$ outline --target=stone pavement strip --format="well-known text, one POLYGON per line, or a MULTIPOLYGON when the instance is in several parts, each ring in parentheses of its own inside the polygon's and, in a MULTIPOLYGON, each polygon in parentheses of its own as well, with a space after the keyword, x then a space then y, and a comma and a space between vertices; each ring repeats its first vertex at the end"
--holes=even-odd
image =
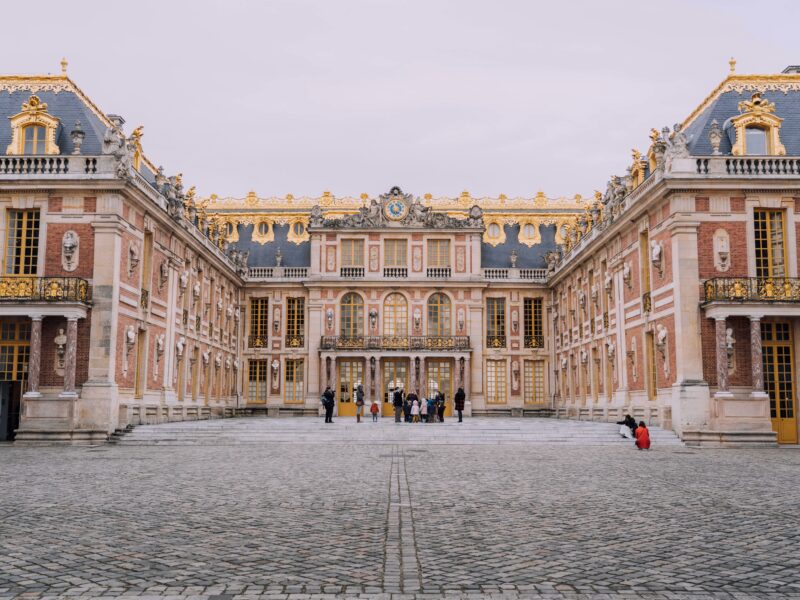
MULTIPOLYGON (((307 420, 302 438, 295 441, 215 445, 212 436, 200 444, 164 446, 37 447, 0 446, 0 600, 15 598, 194 598, 201 600, 364 598, 389 600, 456 599, 575 599, 730 600, 800 598, 800 453, 796 450, 694 450, 679 446, 656 446, 649 454, 625 445, 592 446, 520 443, 518 430, 503 444, 505 422, 488 420, 464 429, 462 445, 451 442, 458 424, 445 424, 448 444, 434 443, 429 424, 405 431, 402 443, 387 443, 380 430, 411 425, 365 424, 336 439, 320 421, 307 420)), ((265 418, 264 429, 281 425, 265 418)))

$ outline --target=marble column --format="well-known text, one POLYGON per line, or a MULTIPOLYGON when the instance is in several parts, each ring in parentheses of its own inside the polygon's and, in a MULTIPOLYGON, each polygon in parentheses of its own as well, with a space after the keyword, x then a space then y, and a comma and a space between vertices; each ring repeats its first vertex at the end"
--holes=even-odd
POLYGON ((66 337, 67 337, 64 361, 63 391, 59 397, 76 397, 75 386, 76 357, 77 349, 77 317, 69 317, 67 320, 67 326, 66 337))
POLYGON ((31 326, 27 381, 27 389, 25 396, 31 398, 37 398, 42 396, 39 390, 39 384, 41 365, 41 343, 42 321, 43 317, 40 315, 31 315, 31 326))
POLYGON ((728 361, 726 339, 726 317, 715 317, 715 324, 716 369, 718 393, 728 393, 728 361))
POLYGON ((751 359, 752 369, 752 387, 753 393, 764 394, 764 383, 762 357, 762 345, 760 324, 760 316, 750 316, 751 359))

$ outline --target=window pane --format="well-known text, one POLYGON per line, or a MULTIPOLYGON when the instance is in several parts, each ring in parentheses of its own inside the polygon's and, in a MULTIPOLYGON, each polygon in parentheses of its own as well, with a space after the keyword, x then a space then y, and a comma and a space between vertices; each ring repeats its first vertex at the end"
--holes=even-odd
POLYGON ((746 154, 751 155, 767 155, 767 146, 766 131, 760 128, 754 127, 748 127, 744 130, 746 135, 745 142, 746 154))

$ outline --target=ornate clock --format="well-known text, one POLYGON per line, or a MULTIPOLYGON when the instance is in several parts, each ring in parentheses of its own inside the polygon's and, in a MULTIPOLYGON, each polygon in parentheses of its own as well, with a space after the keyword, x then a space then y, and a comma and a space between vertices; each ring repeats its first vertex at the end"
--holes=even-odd
POLYGON ((387 219, 395 221, 403 220, 407 215, 409 211, 409 205, 401 198, 392 198, 385 204, 384 213, 387 219))

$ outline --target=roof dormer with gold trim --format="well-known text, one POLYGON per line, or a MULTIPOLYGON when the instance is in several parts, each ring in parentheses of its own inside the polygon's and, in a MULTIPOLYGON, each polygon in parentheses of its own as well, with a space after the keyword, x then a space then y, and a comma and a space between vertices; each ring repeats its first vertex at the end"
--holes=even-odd
POLYGON ((751 99, 739 102, 738 107, 740 115, 731 119, 731 125, 735 133, 735 142, 732 147, 732 153, 735 157, 750 154, 763 154, 775 156, 785 155, 786 151, 780 139, 780 130, 783 119, 775 115, 775 103, 763 98, 760 91, 752 94, 751 99), (748 131, 753 129, 764 132, 766 139, 766 147, 765 152, 748 150, 748 131))
POLYGON ((59 119, 47 112, 48 106, 35 95, 31 95, 27 102, 22 103, 22 111, 8 118, 12 129, 12 140, 5 151, 7 155, 55 155, 61 153, 56 141, 57 134, 60 124, 59 119))

